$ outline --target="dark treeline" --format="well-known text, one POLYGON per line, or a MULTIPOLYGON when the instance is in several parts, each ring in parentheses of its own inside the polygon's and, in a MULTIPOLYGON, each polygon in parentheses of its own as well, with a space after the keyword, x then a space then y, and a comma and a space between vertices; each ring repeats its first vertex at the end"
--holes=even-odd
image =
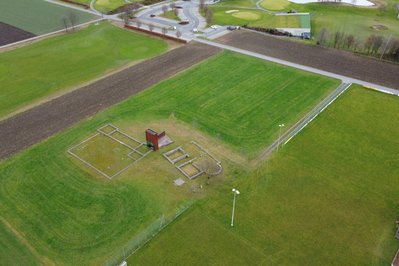
POLYGON ((387 38, 382 36, 373 34, 364 40, 361 40, 352 34, 348 34, 344 32, 340 32, 330 33, 325 27, 316 35, 317 44, 326 47, 332 47, 338 49, 343 49, 351 51, 358 53, 364 54, 382 59, 394 61, 399 62, 399 39, 391 36, 387 38))

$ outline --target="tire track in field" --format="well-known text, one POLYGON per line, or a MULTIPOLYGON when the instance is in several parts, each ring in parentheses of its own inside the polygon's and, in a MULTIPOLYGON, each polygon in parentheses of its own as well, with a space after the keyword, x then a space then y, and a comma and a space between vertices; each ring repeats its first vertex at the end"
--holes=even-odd
POLYGON ((0 122, 0 161, 69 127, 76 123, 97 113, 125 99, 206 59, 223 50, 210 46, 196 43, 187 45, 181 47, 170 51, 162 55, 138 64, 86 86, 28 110, 22 113, 0 122))

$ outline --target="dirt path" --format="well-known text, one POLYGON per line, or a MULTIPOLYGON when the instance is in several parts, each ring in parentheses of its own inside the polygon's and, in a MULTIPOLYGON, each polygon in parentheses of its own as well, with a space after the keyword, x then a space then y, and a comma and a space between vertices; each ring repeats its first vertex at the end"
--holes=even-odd
POLYGON ((201 44, 189 44, 168 52, 162 55, 136 65, 70 93, 33 108, 15 116, 0 122, 0 161, 19 151, 43 140, 98 112, 131 96, 203 60, 221 51, 221 49, 201 44))
POLYGON ((307 66, 369 82, 378 84, 396 89, 399 89, 399 65, 391 63, 383 62, 374 59, 358 56, 348 52, 308 45, 270 36, 264 34, 247 31, 236 31, 220 38, 218 42, 257 53, 277 58, 299 64, 307 66))

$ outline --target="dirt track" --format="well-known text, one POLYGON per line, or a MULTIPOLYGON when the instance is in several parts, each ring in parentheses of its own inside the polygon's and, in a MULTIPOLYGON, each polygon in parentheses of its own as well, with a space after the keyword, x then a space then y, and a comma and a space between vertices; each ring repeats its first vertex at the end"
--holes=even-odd
POLYGON ((285 40, 263 34, 247 31, 236 31, 218 39, 218 42, 228 45, 258 53, 296 63, 316 68, 338 74, 370 82, 397 89, 399 89, 399 65, 391 63, 381 62, 376 60, 358 56, 348 52, 308 45, 285 40))
POLYGON ((0 46, 1 46, 12 43, 30 38, 35 37, 36 35, 18 28, 12 26, 5 23, 0 22, 0 46))
POLYGON ((220 49, 200 44, 191 44, 180 47, 162 55, 136 65, 103 79, 31 109, 25 112, 0 122, 0 160, 6 158, 15 153, 55 134, 83 119, 88 117, 141 91, 221 51, 220 49))

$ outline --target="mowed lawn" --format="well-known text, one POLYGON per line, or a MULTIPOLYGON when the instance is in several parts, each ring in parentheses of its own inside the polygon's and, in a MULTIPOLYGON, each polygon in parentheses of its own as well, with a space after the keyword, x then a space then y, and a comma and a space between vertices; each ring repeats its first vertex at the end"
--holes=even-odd
MULTIPOLYGON (((239 153, 243 156, 254 156, 277 136, 279 122, 292 123, 338 85, 337 81, 283 67, 260 60, 226 52, 198 65, 127 100, 64 132, 26 150, 0 163, 0 211, 3 217, 39 254, 39 262, 47 261, 59 264, 100 264, 152 221, 184 201, 188 192, 184 193, 171 183, 178 173, 177 170, 166 176, 162 166, 170 164, 155 152, 142 161, 144 168, 133 168, 115 180, 95 177, 77 161, 67 155, 67 150, 92 134, 98 128, 108 123, 127 128, 139 123, 143 125, 141 131, 131 131, 143 134, 145 126, 155 121, 170 119, 183 122, 196 132, 202 132, 210 141, 206 147, 212 150, 217 146, 223 162, 226 177, 238 176, 247 171, 245 164, 237 165, 223 158, 232 158, 239 153), (159 157, 152 168, 149 160, 159 157)), ((186 134, 187 141, 198 138, 179 127, 171 126, 168 132, 176 130, 175 136, 186 134)), ((4 252, 1 257, 9 255, 4 252)))
MULTIPOLYGON (((58 30, 64 29, 64 25, 63 18, 69 18, 71 14, 75 15, 77 19, 76 24, 79 24, 93 20, 99 17, 92 14, 74 9, 47 2, 43 0, 1 0, 0 17, 0 21, 32 33, 36 35, 40 35, 58 30)), ((68 22, 69 26, 70 22, 68 22)))
POLYGON ((101 12, 106 13, 126 4, 130 2, 126 2, 123 0, 96 0, 94 6, 96 9, 97 10, 101 12))
POLYGON ((339 85, 339 81, 256 59, 233 53, 226 52, 177 76, 159 84, 146 94, 142 94, 137 97, 137 108, 144 105, 157 114, 163 116, 173 115, 182 120, 195 126, 252 158, 269 144, 277 137, 279 124, 285 123, 287 129, 291 126, 325 96, 332 91, 339 85))
MULTIPOLYGON (((396 7, 397 1, 393 0, 385 0, 378 2, 384 6, 379 8, 365 8, 346 5, 341 5, 337 3, 320 3, 298 4, 291 3, 287 0, 264 0, 261 4, 265 9, 283 11, 296 10, 299 12, 308 12, 311 16, 311 26, 313 36, 316 36, 319 31, 325 28, 329 31, 331 42, 336 32, 342 32, 346 34, 353 34, 357 40, 363 43, 371 34, 384 36, 387 38, 392 34, 393 37, 399 37, 399 21, 397 17, 399 13, 396 7), (376 25, 380 25, 386 28, 383 30, 376 30, 371 27, 376 25)), ((226 24, 245 25, 267 27, 284 27, 279 25, 284 24, 284 22, 272 20, 273 16, 262 11, 248 10, 252 13, 257 14, 257 19, 254 15, 251 19, 243 19, 239 20, 231 15, 235 13, 227 14, 223 11, 234 10, 238 10, 243 11, 247 8, 256 8, 256 1, 246 0, 223 0, 213 7, 215 23, 226 24)), ((293 25, 292 22, 288 25, 293 25)))
POLYGON ((202 265, 206 262, 215 265, 355 265, 390 265, 399 243, 394 237, 399 206, 399 195, 398 142, 399 124, 394 122, 399 110, 399 98, 354 86, 331 105, 315 120, 260 168, 247 177, 238 179, 222 188, 172 225, 137 253, 130 257, 128 262, 134 265, 152 265, 167 264, 202 265), (231 228, 230 224, 232 197, 231 187, 237 187, 241 193, 237 198, 235 226, 231 228))
POLYGON ((19 109, 61 92, 66 89, 76 86, 135 61, 155 56, 165 51, 168 46, 164 41, 122 29, 105 22, 94 25, 76 32, 47 39, 25 47, 6 52, 0 53, 0 118, 19 109))
POLYGON ((276 16, 272 14, 267 13, 261 10, 256 10, 244 8, 240 8, 225 6, 223 4, 210 7, 213 12, 213 19, 212 24, 225 25, 237 25, 242 26, 246 25, 255 27, 272 28, 301 28, 300 20, 299 16, 276 16))

